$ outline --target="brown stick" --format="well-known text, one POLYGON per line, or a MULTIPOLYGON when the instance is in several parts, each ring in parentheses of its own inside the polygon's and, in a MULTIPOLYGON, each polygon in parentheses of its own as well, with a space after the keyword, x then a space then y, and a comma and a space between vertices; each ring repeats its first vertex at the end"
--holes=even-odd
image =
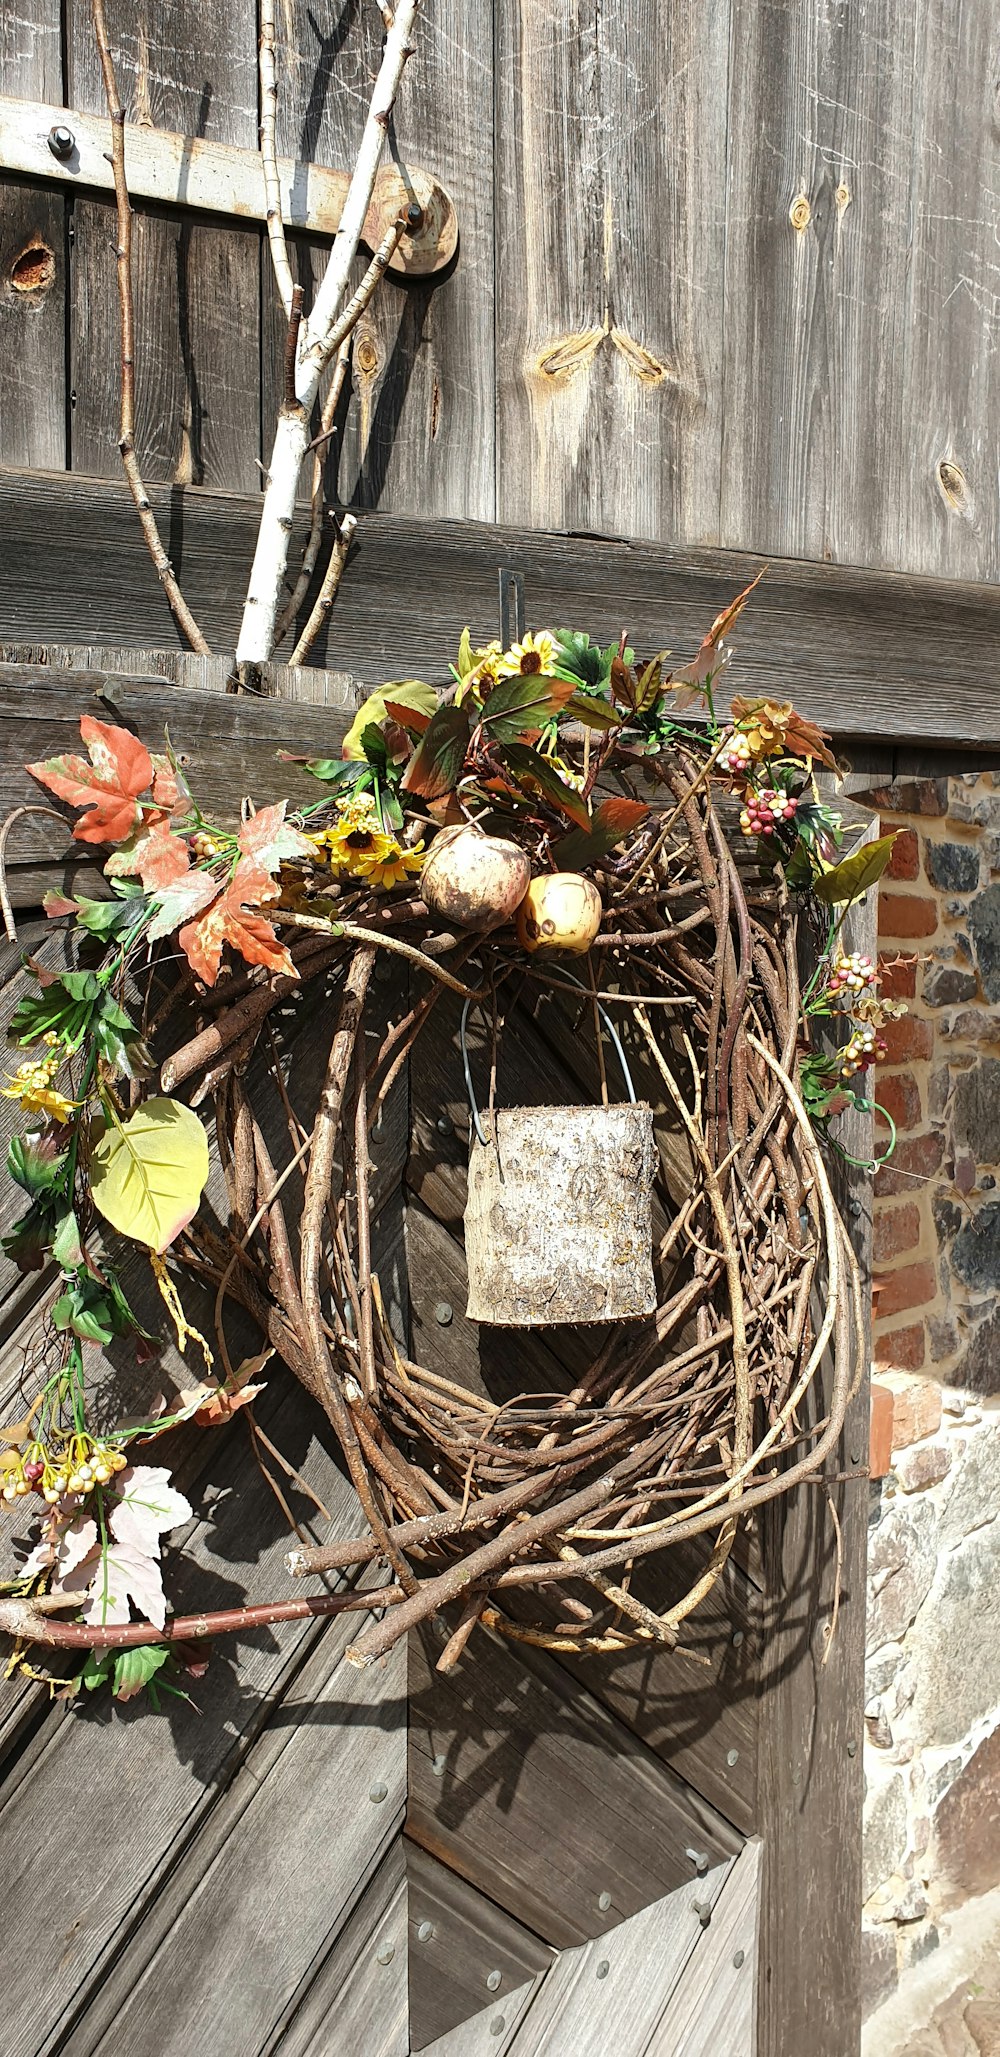
POLYGON ((0 1631, 20 1641, 45 1644, 49 1647, 104 1650, 186 1642, 234 1632, 244 1632, 283 1621, 328 1616, 351 1611, 366 1611, 393 1603, 401 1597, 401 1588, 391 1585, 367 1592, 316 1596, 299 1600, 286 1600, 183 1617, 173 1617, 160 1629, 145 1621, 104 1627, 85 1623, 61 1623, 40 1610, 29 1597, 0 1597, 0 1631))
POLYGON ((210 655, 210 647, 183 595, 164 548, 135 453, 135 327, 132 276, 132 215, 126 178, 124 117, 108 35, 104 0, 91 0, 91 11, 112 132, 111 154, 117 211, 117 242, 116 251, 120 314, 121 362, 120 450, 123 466, 146 544, 176 622, 194 650, 210 655))

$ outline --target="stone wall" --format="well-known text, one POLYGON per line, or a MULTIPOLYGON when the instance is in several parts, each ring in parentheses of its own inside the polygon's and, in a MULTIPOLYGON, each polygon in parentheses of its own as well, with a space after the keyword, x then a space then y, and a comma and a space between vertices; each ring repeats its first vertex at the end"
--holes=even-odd
POLYGON ((887 992, 907 1002, 908 1014, 887 1028, 888 1055, 873 1088, 897 1125, 898 1145, 876 1180, 873 1468, 869 1572, 864 1890, 866 2012, 872 2011, 909 1967, 938 1946, 940 1917, 966 1898, 1000 1883, 1000 1404, 1000 781, 985 777, 897 782, 878 796, 887 827, 902 829, 880 897, 879 930, 887 992))

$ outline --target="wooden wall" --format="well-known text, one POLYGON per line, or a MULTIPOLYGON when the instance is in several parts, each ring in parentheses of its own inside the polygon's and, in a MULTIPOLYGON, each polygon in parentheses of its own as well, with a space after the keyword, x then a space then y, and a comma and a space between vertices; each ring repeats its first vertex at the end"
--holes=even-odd
MULTIPOLYGON (((419 55, 405 80, 392 147, 442 178, 457 202, 462 241, 455 266, 435 282, 387 283, 360 332, 339 485, 348 500, 381 510, 636 537, 990 581, 1000 558, 994 437, 996 49, 990 0, 866 0, 693 0, 685 10, 629 0, 426 0, 419 55)), ((255 491, 269 442, 281 324, 258 229, 139 207, 140 442, 151 479, 255 491)), ((7 179, 0 192, 0 462, 116 474, 114 301, 108 200, 7 179), (20 291, 18 257, 41 243, 53 256, 38 286, 20 291)), ((254 0, 111 0, 109 12, 131 119, 254 148, 257 128, 254 0)), ((279 146, 304 158, 348 164, 377 54, 378 10, 358 0, 286 0, 279 146)), ((103 107, 85 0, 21 0, 0 19, 2 92, 97 112, 103 107)), ((298 251, 304 277, 317 262, 317 245, 298 251)))

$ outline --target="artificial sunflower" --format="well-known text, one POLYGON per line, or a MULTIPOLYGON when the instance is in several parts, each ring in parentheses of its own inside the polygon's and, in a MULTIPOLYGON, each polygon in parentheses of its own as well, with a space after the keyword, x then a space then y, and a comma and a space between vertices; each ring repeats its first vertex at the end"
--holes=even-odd
POLYGON ((473 651, 466 631, 463 636, 459 654, 459 668, 461 675, 455 695, 455 703, 460 705, 470 690, 481 696, 482 688, 487 688, 496 682, 503 653, 500 641, 494 641, 473 651))
POLYGON ((2 1096, 18 1101, 27 1114, 40 1114, 59 1123, 68 1122, 75 1110, 77 1104, 52 1086, 52 1081, 63 1061, 61 1055, 55 1054, 41 1061, 25 1061, 13 1075, 8 1075, 8 1083, 0 1089, 2 1096))
POLYGON ((372 885, 387 890, 395 886, 407 883, 410 874, 421 871, 424 863, 425 853, 422 843, 412 850, 405 850, 393 839, 381 837, 380 841, 386 845, 386 849, 361 860, 351 867, 357 875, 363 877, 372 885))
POLYGON ((497 660, 496 678, 504 678, 522 674, 552 675, 558 658, 558 649, 554 638, 547 630, 536 633, 528 632, 497 660))

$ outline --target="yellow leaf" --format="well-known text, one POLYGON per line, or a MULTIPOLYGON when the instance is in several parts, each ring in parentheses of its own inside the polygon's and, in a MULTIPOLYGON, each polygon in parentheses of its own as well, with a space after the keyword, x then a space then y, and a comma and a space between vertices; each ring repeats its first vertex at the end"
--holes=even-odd
POLYGON ((91 1190, 94 1203, 113 1227, 157 1252, 162 1252, 193 1217, 209 1174, 207 1134, 197 1114, 181 1103, 166 1097, 147 1100, 124 1124, 110 1123, 91 1154, 91 1190))
POLYGON ((387 718, 386 700, 417 710, 430 716, 435 712, 438 704, 438 695, 434 687, 419 680, 390 682, 368 697, 356 714, 342 747, 342 754, 345 759, 362 759, 365 755, 360 739, 365 728, 370 725, 380 726, 387 718))

